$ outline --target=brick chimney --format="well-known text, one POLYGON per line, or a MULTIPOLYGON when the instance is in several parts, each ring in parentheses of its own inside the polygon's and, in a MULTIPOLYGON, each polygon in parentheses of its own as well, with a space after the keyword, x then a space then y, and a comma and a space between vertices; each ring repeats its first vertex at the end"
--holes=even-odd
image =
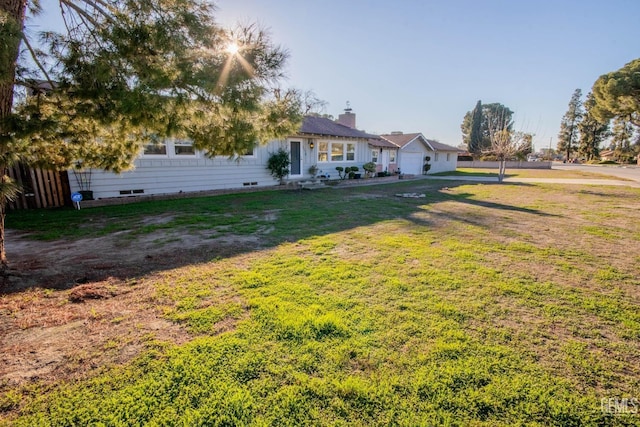
POLYGON ((347 107, 344 111, 344 113, 339 115, 338 118, 337 123, 347 126, 354 129, 356 128, 356 116, 353 112, 352 114, 352 109, 350 108, 350 104, 347 100, 347 107))

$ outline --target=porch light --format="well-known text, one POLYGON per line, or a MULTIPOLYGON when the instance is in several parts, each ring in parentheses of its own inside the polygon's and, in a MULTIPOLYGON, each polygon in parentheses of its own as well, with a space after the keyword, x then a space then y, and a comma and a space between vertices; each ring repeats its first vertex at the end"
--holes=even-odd
POLYGON ((314 147, 314 140, 309 140, 309 145, 310 149, 313 149, 314 147))

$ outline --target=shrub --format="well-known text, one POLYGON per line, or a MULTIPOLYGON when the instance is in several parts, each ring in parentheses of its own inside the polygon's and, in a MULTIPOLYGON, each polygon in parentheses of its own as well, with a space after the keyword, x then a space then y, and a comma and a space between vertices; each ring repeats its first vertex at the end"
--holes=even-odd
POLYGON ((339 166, 335 168, 338 172, 340 179, 344 180, 348 177, 350 178, 354 178, 355 174, 359 169, 357 166, 343 168, 339 166))
POLYGON ((288 152, 281 148, 274 153, 270 153, 270 155, 267 164, 267 169, 269 169, 272 176, 279 180, 280 184, 283 184, 283 178, 289 174, 289 167, 291 163, 288 152))
POLYGON ((372 162, 368 162, 363 165, 363 170, 367 172, 369 175, 373 176, 376 170, 376 164, 372 162))

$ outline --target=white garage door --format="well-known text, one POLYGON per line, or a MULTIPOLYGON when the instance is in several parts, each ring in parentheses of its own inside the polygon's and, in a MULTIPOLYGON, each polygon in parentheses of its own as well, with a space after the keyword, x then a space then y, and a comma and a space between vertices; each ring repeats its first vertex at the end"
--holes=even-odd
POLYGON ((418 175, 422 175, 423 159, 423 153, 419 152, 406 152, 402 153, 402 157, 400 167, 402 173, 418 175))

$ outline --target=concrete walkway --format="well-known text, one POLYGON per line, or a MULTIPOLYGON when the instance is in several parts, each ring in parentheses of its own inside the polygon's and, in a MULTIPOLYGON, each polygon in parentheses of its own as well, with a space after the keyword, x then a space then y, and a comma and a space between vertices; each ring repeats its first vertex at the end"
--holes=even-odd
MULTIPOLYGON (((502 181, 505 183, 539 183, 556 184, 579 185, 615 186, 625 186, 637 188, 640 188, 640 183, 633 181, 629 181, 610 179, 585 179, 563 178, 517 178, 506 178, 502 181)), ((468 181, 473 182, 498 182, 498 177, 467 176, 453 176, 428 176, 429 179, 440 180, 468 181)))

